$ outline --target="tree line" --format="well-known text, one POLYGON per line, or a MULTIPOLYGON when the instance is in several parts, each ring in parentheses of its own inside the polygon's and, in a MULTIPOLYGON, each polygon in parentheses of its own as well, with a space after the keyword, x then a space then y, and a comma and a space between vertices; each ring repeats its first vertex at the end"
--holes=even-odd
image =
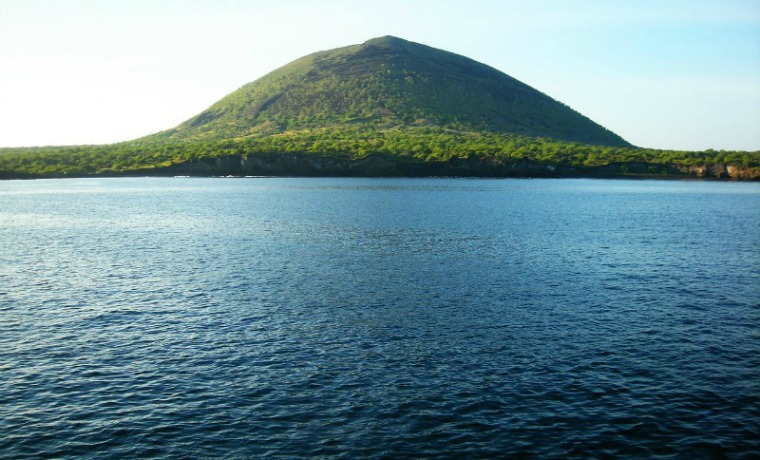
POLYGON ((603 166, 613 163, 637 163, 690 165, 707 165, 730 164, 742 167, 760 167, 760 151, 683 151, 592 145, 498 133, 463 131, 426 126, 383 129, 370 129, 364 126, 343 125, 329 128, 294 130, 272 135, 225 140, 185 141, 164 141, 157 137, 109 145, 15 148, 0 148, 0 177, 17 177, 72 176, 127 173, 205 159, 232 156, 273 155, 290 153, 358 158, 376 154, 425 162, 447 161, 453 158, 496 157, 514 160, 525 159, 540 163, 579 167, 603 166))

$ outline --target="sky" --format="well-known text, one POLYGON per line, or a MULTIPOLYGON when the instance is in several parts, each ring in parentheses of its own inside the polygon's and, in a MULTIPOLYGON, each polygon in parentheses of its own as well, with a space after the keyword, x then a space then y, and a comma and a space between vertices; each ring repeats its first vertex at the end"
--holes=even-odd
POLYGON ((388 0, 367 2, 359 0, 0 0, 0 146, 101 144, 126 141, 171 128, 197 114, 230 92, 305 54, 364 42, 377 36, 392 35, 461 54, 494 67, 560 101, 639 146, 663 149, 698 150, 760 150, 760 0, 388 0))

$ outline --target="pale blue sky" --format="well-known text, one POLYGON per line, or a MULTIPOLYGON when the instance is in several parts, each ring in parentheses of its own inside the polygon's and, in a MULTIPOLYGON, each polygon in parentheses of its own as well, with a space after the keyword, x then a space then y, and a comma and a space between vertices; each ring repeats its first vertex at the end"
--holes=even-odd
POLYGON ((706 148, 760 150, 760 3, 756 0, 512 0, 394 0, 365 2, 358 0, 246 0, 0 0, 0 146, 109 143, 132 139, 175 126, 237 88, 294 59, 311 52, 359 43, 377 36, 392 35, 462 54, 497 68, 568 105, 641 147, 701 150, 706 148))

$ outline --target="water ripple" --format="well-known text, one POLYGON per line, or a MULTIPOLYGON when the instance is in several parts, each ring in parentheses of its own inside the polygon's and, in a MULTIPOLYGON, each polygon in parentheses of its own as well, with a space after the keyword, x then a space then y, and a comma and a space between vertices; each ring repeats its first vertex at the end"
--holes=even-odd
POLYGON ((505 458, 751 458, 760 451, 759 309, 760 294, 760 188, 756 184, 626 181, 519 181, 292 179, 223 180, 116 179, 99 181, 1 182, 0 194, 0 458, 505 458))

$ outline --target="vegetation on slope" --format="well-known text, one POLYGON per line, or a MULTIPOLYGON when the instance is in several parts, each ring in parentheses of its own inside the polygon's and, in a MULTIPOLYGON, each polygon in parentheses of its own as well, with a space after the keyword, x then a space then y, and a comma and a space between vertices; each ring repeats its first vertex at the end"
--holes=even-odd
POLYGON ((463 56, 393 37, 381 37, 362 44, 313 54, 297 60, 241 88, 176 128, 150 137, 154 140, 193 140, 226 139, 274 134, 284 131, 358 123, 374 130, 424 125, 467 131, 481 131, 539 137, 602 145, 629 146, 623 139, 559 102, 497 70, 463 56))
POLYGON ((95 146, 14 148, 0 149, 0 177, 50 177, 92 175, 97 174, 141 172, 199 160, 236 156, 240 157, 295 154, 354 159, 376 154, 401 160, 430 163, 443 162, 456 158, 498 158, 512 161, 527 160, 544 164, 583 168, 592 168, 618 163, 646 163, 656 165, 674 164, 683 166, 730 164, 747 168, 760 168, 760 152, 738 152, 716 151, 694 152, 591 145, 497 133, 448 130, 434 127, 378 130, 360 129, 350 126, 291 131, 275 135, 225 140, 158 142, 147 141, 95 146))

